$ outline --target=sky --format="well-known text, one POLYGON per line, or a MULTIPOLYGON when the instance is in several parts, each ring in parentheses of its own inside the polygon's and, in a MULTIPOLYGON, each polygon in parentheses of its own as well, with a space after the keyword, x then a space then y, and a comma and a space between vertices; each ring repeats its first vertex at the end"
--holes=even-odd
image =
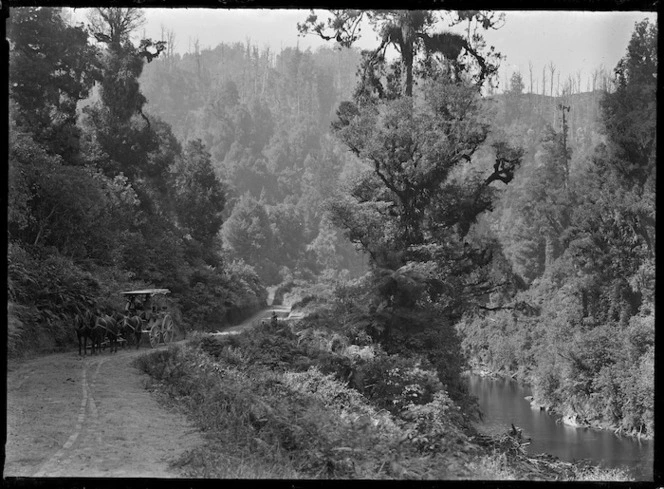
MULTIPOLYGON (((656 12, 530 11, 507 11, 505 25, 498 30, 485 32, 485 40, 505 56, 499 77, 501 84, 515 72, 520 71, 528 88, 529 60, 533 65, 534 79, 541 79, 542 68, 552 62, 563 80, 580 71, 583 91, 590 73, 602 65, 610 72, 625 54, 635 23, 647 17, 654 23, 657 18, 656 12)), ((146 22, 143 28, 146 37, 159 39, 163 28, 175 32, 175 51, 181 53, 192 50, 194 41, 198 38, 201 48, 213 48, 220 43, 250 42, 260 48, 268 46, 276 52, 285 47, 315 48, 326 43, 315 36, 298 36, 296 25, 307 17, 309 10, 281 9, 198 9, 194 8, 158 9, 145 9, 146 22)), ((375 38, 368 28, 358 45, 361 49, 377 46, 375 38)), ((83 8, 75 13, 81 16, 83 8)))

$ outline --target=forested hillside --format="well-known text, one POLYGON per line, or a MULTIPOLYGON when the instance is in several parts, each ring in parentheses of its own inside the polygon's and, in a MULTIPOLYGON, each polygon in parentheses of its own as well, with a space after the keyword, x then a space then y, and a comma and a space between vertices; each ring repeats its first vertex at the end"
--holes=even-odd
MULTIPOLYGON (((246 44, 224 44, 179 55, 172 50, 173 32, 162 40, 132 39, 143 19, 139 9, 96 8, 86 25, 72 25, 57 8, 13 8, 8 26, 10 45, 10 111, 8 241, 9 353, 65 346, 73 340, 72 318, 86 308, 121 308, 119 291, 148 286, 167 287, 182 331, 216 329, 231 324, 266 304, 267 286, 278 286, 277 300, 287 295, 310 315, 302 327, 329 346, 314 355, 327 373, 394 415, 467 428, 477 411, 462 374, 471 367, 518 378, 533 385, 536 402, 583 423, 652 436, 654 427, 654 338, 657 25, 639 22, 611 81, 584 94, 570 81, 557 96, 525 92, 524 80, 517 72, 504 94, 491 93, 501 56, 480 34, 501 24, 496 13, 481 11, 334 11, 327 20, 303 16, 300 33, 338 41, 315 51, 287 47, 278 52, 246 44), (381 42, 374 50, 355 50, 356 26, 366 16, 381 42), (473 38, 435 30, 437 15, 467 27, 473 38), (441 402, 459 415, 441 414, 441 402), (369 356, 348 353, 356 347, 369 356)), ((302 357, 299 340, 286 333, 288 343, 256 346, 247 338, 219 346, 196 340, 233 364, 244 355, 228 347, 291 349, 302 357)))
POLYGON ((630 432, 653 434, 656 147, 656 125, 657 27, 645 21, 637 24, 623 60, 616 66, 614 84, 610 93, 581 93, 552 100, 522 93, 519 76, 513 77, 511 90, 501 97, 504 131, 518 140, 525 153, 512 185, 506 188, 494 210, 482 223, 500 244, 500 249, 520 279, 519 291, 509 297, 495 295, 481 307, 482 314, 468 314, 459 325, 467 355, 479 366, 519 377, 532 383, 537 403, 550 407, 579 424, 617 428, 630 432))
POLYGON ((346 270, 355 277, 367 270, 365 261, 340 234, 324 216, 323 203, 333 196, 342 174, 350 170, 353 161, 328 132, 339 102, 349 98, 355 85, 355 76, 360 56, 358 50, 325 48, 312 52, 288 47, 274 54, 267 47, 261 51, 248 40, 246 44, 220 45, 212 49, 197 50, 182 56, 170 53, 147 66, 140 79, 147 101, 146 110, 159 116, 172 125, 174 133, 182 140, 197 139, 202 141, 210 155, 215 174, 224 183, 228 197, 222 234, 225 251, 231 256, 254 266, 260 278, 267 284, 276 284, 292 278, 310 278, 327 270, 331 272, 346 270))
POLYGON ((145 110, 146 99, 138 82, 144 66, 163 54, 165 43, 147 39, 133 43, 130 38, 142 21, 142 12, 134 9, 96 9, 87 25, 75 25, 63 16, 60 8, 13 8, 7 25, 10 44, 10 104, 8 226, 8 345, 10 356, 28 350, 62 348, 75 340, 74 319, 84 309, 123 310, 121 291, 153 286, 171 289, 171 307, 180 331, 221 327, 263 306, 268 295, 253 267, 223 256, 218 234, 229 196, 221 181, 215 176, 210 154, 200 142, 178 140, 167 122, 145 110))

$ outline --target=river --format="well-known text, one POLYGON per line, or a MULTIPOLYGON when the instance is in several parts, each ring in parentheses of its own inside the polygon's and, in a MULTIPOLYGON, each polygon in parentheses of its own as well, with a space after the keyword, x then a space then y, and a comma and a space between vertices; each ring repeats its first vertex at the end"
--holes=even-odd
POLYGON ((485 432, 494 434, 506 432, 512 423, 523 430, 523 436, 533 438, 527 449, 530 454, 548 453, 568 462, 583 460, 589 460, 596 464, 609 468, 623 467, 629 470, 630 474, 638 480, 653 480, 654 442, 648 440, 642 441, 626 436, 617 436, 611 432, 584 428, 576 428, 557 422, 555 417, 532 407, 524 398, 532 394, 528 388, 508 379, 492 379, 471 375, 469 379, 469 386, 472 393, 478 397, 483 414, 483 421, 478 427, 485 432))

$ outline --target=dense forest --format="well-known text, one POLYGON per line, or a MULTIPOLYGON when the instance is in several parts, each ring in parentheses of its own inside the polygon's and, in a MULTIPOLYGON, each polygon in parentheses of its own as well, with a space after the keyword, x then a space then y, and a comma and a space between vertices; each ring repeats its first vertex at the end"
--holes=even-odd
POLYGON ((211 162, 218 179, 223 182, 228 200, 221 234, 224 252, 228 256, 252 265, 265 285, 274 285, 293 278, 312 278, 326 270, 332 274, 344 269, 349 276, 359 276, 366 270, 366 262, 341 235, 325 216, 322 203, 331 198, 342 173, 352 171, 352 163, 328 132, 336 106, 352 93, 359 51, 322 49, 315 53, 289 47, 276 54, 267 49, 261 51, 248 40, 246 44, 220 45, 212 49, 196 50, 183 56, 171 53, 147 65, 139 81, 148 101, 147 109, 171 125, 174 134, 181 140, 201 140, 211 155, 211 162))
POLYGON ((591 91, 582 92, 580 80, 570 78, 553 93, 553 68, 538 93, 516 72, 501 94, 492 89, 501 55, 482 41, 481 30, 498 27, 493 13, 473 11, 450 13, 453 22, 473 27, 473 40, 451 33, 431 34, 435 13, 412 11, 364 12, 383 41, 374 51, 355 49, 357 15, 338 10, 326 24, 312 14, 298 26, 301 33, 338 41, 315 51, 288 47, 277 53, 246 43, 194 49, 183 55, 173 52, 174 32, 165 31, 163 40, 133 40, 142 20, 141 10, 96 8, 86 25, 73 23, 57 8, 16 8, 10 14, 10 103, 8 237, 8 346, 10 354, 65 347, 73 342, 72 318, 86 307, 121 308, 120 291, 149 286, 169 288, 180 332, 222 328, 265 306, 268 286, 277 287, 277 299, 289 295, 312 314, 308 320, 361 348, 374 344, 380 355, 348 365, 327 357, 331 372, 390 412, 409 405, 458 405, 469 419, 474 408, 461 373, 472 367, 518 378, 532 385, 537 402, 579 422, 652 436, 654 427, 654 334, 657 26, 645 20, 637 24, 625 54, 610 78, 596 70, 591 91), (392 45, 400 54, 394 58, 385 54, 392 45))
POLYGON ((493 212, 482 223, 486 233, 496 238, 501 253, 519 279, 519 285, 509 296, 495 294, 475 313, 469 313, 459 324, 466 353, 476 365, 528 380, 539 403, 568 416, 578 424, 618 428, 624 432, 654 433, 654 345, 656 126, 657 26, 644 21, 636 25, 625 56, 616 67, 611 91, 573 94, 568 93, 548 102, 521 92, 521 78, 516 74, 504 98, 501 129, 518 140, 525 153, 514 179, 501 196, 493 212))

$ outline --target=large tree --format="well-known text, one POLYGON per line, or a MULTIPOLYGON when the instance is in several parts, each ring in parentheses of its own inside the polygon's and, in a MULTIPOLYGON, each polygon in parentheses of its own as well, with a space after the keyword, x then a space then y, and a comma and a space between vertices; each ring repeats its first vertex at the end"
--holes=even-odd
POLYGON ((401 97, 375 103, 366 101, 359 94, 355 101, 341 103, 333 129, 338 137, 364 164, 366 170, 363 178, 353 184, 350 194, 346 199, 331 203, 335 222, 348 230, 350 238, 361 245, 370 255, 377 266, 395 269, 414 259, 424 245, 435 243, 441 235, 453 231, 462 239, 479 214, 492 208, 495 182, 509 183, 520 160, 521 152, 502 141, 493 141, 491 151, 495 162, 487 167, 477 166, 474 157, 479 148, 488 144, 489 122, 483 111, 483 103, 475 86, 466 82, 440 78, 424 80, 416 97, 401 97))
POLYGON ((602 102, 602 117, 612 156, 611 167, 618 175, 625 187, 637 186, 642 189, 653 186, 656 168, 655 160, 656 152, 656 126, 657 114, 656 110, 657 72, 657 24, 650 24, 647 19, 636 24, 635 29, 627 49, 627 54, 618 64, 615 70, 615 92, 607 95, 602 102))
POLYGON ((262 280, 269 284, 278 283, 278 271, 272 259, 274 253, 275 239, 267 211, 263 202, 255 200, 249 193, 243 195, 235 205, 230 216, 223 225, 222 234, 224 245, 231 257, 243 260, 248 265, 254 268, 262 280))
POLYGON ((62 16, 61 8, 22 7, 12 9, 8 25, 8 36, 11 48, 10 61, 10 96, 15 119, 19 129, 31 132, 37 142, 43 145, 51 152, 62 156, 67 164, 78 161, 80 131, 76 124, 77 117, 76 110, 78 101, 87 97, 90 90, 99 76, 99 68, 96 56, 97 50, 88 43, 88 32, 81 26, 72 26, 67 24, 62 16))
POLYGON ((334 126, 339 139, 371 169, 352 191, 353 208, 344 208, 341 203, 333 205, 337 222, 351 231, 351 238, 363 245, 379 266, 398 267, 413 257, 411 248, 428 243, 435 228, 460 226, 460 232, 465 232, 478 214, 490 207, 490 201, 483 195, 490 191, 489 185, 495 180, 510 181, 517 156, 508 156, 501 148, 495 170, 484 179, 463 183, 455 180, 454 171, 464 167, 468 168, 475 153, 488 136, 488 123, 481 111, 481 100, 475 90, 462 84, 447 84, 430 82, 419 102, 408 97, 386 102, 379 106, 358 106, 351 103, 343 104, 339 110, 339 120, 334 126), (455 209, 448 209, 443 201, 455 198, 455 209), (382 238, 377 241, 371 237, 372 228, 382 238), (366 226, 365 218, 374 220, 374 226, 366 226), (387 252, 391 257, 379 256, 387 252))
POLYGON ((441 327, 441 318, 456 319, 472 303, 485 303, 489 294, 509 282, 509 272, 493 237, 473 229, 479 217, 492 208, 499 185, 510 183, 523 153, 504 141, 490 136, 488 111, 481 96, 481 88, 496 69, 497 54, 493 48, 486 50, 478 30, 496 27, 499 20, 483 12, 458 12, 449 14, 453 22, 469 22, 465 35, 434 31, 442 13, 417 11, 335 11, 327 24, 319 22, 313 13, 300 28, 301 32, 313 32, 348 46, 358 38, 357 29, 365 18, 382 39, 377 49, 365 52, 358 85, 351 101, 341 103, 332 126, 336 136, 355 157, 360 169, 341 195, 329 202, 331 220, 371 257, 373 299, 365 302, 374 306, 366 312, 380 319, 387 335, 402 327, 414 328, 441 327), (398 52, 395 61, 389 61, 385 51, 391 44, 398 52))
POLYGON ((145 62, 149 62, 165 49, 165 43, 161 41, 154 43, 148 39, 143 39, 137 48, 132 42, 131 37, 134 30, 141 24, 142 15, 141 10, 117 8, 96 8, 90 15, 92 33, 102 46, 102 76, 100 86, 100 101, 85 109, 93 126, 96 140, 101 150, 107 157, 101 164, 106 173, 112 175, 121 171, 132 180, 141 175, 147 164, 147 153, 157 149, 158 143, 149 119, 142 111, 147 100, 140 90, 138 81, 145 62))
POLYGON ((12 126, 9 141, 9 188, 8 229, 10 239, 36 246, 52 246, 68 256, 78 259, 93 259, 110 264, 121 240, 107 240, 108 234, 119 236, 133 220, 133 215, 137 202, 135 193, 124 177, 109 178, 89 167, 65 165, 61 157, 49 154, 29 136, 12 126))
POLYGON ((185 149, 183 157, 176 162, 172 167, 177 205, 177 213, 182 224, 195 239, 206 245, 210 245, 216 237, 221 227, 222 221, 222 213, 225 203, 225 197, 221 183, 216 177, 211 162, 211 157, 200 140, 189 141, 185 149))
POLYGON ((646 19, 636 25, 625 56, 618 64, 615 70, 616 91, 605 96, 602 102, 602 119, 607 144, 600 144, 576 187, 580 205, 575 207, 571 245, 577 265, 586 273, 600 276, 604 283, 620 288, 618 309, 622 309, 633 293, 640 297, 626 309, 635 313, 642 298, 649 301, 653 299, 656 226, 656 143, 657 31, 657 26, 646 19))

